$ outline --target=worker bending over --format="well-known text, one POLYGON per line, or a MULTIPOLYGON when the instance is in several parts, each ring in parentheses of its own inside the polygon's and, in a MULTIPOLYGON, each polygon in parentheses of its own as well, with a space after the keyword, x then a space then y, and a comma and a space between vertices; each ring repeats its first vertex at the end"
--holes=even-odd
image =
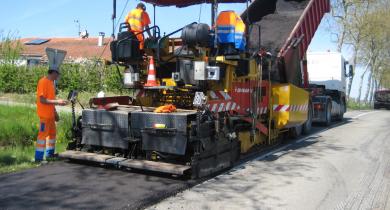
POLYGON ((46 158, 54 157, 55 152, 56 134, 56 126, 55 122, 60 120, 57 112, 54 105, 66 105, 68 102, 65 100, 60 99, 56 99, 55 92, 55 88, 54 81, 58 79, 59 75, 59 70, 50 69, 48 72, 48 75, 40 79, 37 86, 37 90, 36 94, 37 100, 37 114, 40 120, 39 125, 39 131, 37 140, 36 144, 35 161, 39 162, 43 161, 45 149, 46 149, 46 158))
POLYGON ((129 12, 128 14, 125 18, 125 22, 129 24, 130 28, 130 29, 136 36, 140 43, 139 47, 142 51, 144 48, 144 38, 143 33, 142 33, 145 29, 148 34, 149 37, 152 37, 151 33, 149 29, 150 19, 148 14, 146 11, 146 7, 143 3, 139 3, 136 8, 129 12))

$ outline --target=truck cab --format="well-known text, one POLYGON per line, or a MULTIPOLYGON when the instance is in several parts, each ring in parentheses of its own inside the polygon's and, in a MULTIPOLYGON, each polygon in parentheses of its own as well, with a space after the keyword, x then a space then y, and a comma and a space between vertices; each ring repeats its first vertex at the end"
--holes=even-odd
POLYGON ((340 52, 309 52, 307 55, 307 63, 309 79, 309 84, 312 95, 313 105, 314 110, 313 115, 313 122, 319 122, 329 125, 332 119, 341 120, 343 119, 343 115, 346 111, 346 78, 352 74, 352 69, 348 67, 348 63, 340 52), (350 72, 347 73, 347 69, 351 69, 350 72))

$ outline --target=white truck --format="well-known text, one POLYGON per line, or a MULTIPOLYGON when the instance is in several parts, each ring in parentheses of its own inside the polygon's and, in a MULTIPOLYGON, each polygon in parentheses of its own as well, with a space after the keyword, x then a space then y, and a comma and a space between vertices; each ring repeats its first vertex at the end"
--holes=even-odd
POLYGON ((329 125, 333 119, 336 120, 342 120, 343 116, 346 111, 346 78, 353 74, 353 69, 339 52, 309 52, 307 55, 307 64, 309 79, 309 89, 311 89, 313 109, 313 122, 324 123, 322 124, 329 125))

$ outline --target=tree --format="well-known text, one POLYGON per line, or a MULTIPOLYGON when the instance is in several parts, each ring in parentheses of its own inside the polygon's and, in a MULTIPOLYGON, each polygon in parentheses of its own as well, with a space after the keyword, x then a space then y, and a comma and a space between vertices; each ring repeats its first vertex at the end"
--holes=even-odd
MULTIPOLYGON (((367 13, 371 0, 332 0, 332 16, 335 21, 332 28, 336 30, 332 31, 336 34, 337 38, 337 50, 341 53, 342 48, 346 46, 351 47, 353 52, 351 64, 354 70, 356 69, 360 44, 363 34, 364 27, 363 27, 364 18, 364 14, 367 13)), ((354 74, 350 75, 348 84, 347 93, 347 97, 351 96, 350 95, 351 89, 354 77, 354 74)))
POLYGON ((23 44, 10 33, 9 32, 7 36, 3 36, 3 33, 0 32, 0 63, 5 64, 15 64, 15 60, 19 59, 21 53, 23 49, 23 44))
MULTIPOLYGON (((390 19, 390 2, 387 0, 332 0, 333 7, 332 14, 334 18, 337 38, 337 43, 338 51, 346 47, 353 51, 352 60, 352 64, 354 69, 358 66, 364 66, 359 87, 358 101, 360 104, 362 93, 363 82, 367 75, 367 89, 364 95, 363 102, 372 102, 373 92, 379 88, 385 83, 388 83, 387 77, 388 73, 390 58, 390 24, 388 20, 390 19)), ((347 96, 351 95, 350 94, 353 78, 351 76, 348 86, 347 96)))

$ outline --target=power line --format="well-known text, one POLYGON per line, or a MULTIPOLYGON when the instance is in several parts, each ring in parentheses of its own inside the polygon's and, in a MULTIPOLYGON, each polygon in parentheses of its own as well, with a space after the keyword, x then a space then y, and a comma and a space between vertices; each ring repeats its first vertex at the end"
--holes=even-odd
MULTIPOLYGON (((127 0, 123 9, 122 10, 121 14, 115 26, 115 31, 116 31, 120 21, 121 21, 123 15, 126 8, 127 8, 129 1, 130 0, 127 0)), ((102 57, 104 53, 107 48, 108 44, 106 45, 104 46, 106 47, 104 47, 102 52, 95 64, 94 67, 95 68, 98 62, 102 57)), ((113 40, 112 36, 109 41, 111 42, 113 40)))

